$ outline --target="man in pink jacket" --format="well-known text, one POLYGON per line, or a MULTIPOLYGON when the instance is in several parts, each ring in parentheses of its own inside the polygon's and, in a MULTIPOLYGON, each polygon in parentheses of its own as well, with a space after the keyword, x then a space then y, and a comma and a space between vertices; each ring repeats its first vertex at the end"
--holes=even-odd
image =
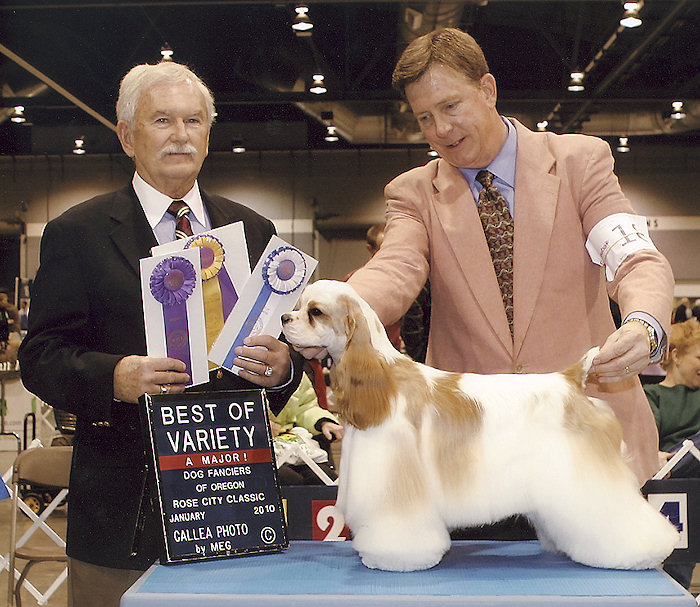
POLYGON ((601 348, 593 367, 598 382, 589 382, 588 394, 605 399, 614 409, 622 425, 633 468, 641 484, 658 469, 656 427, 637 374, 663 355, 671 316, 673 284, 671 267, 649 239, 645 218, 635 214, 614 173, 612 155, 607 143, 595 137, 533 132, 515 120, 501 116, 496 109, 497 87, 480 47, 469 34, 449 28, 421 36, 407 47, 394 70, 393 85, 403 92, 426 138, 441 157, 399 176, 386 186, 386 236, 380 251, 348 281, 372 305, 385 325, 396 321, 404 313, 429 277, 432 291, 432 315, 426 363, 446 370, 485 373, 534 373, 561 370, 572 364, 594 345, 601 348), (504 198, 513 222, 511 311, 509 316, 479 215, 478 202, 482 186, 476 175, 484 168, 494 175, 493 184, 504 198), (624 323, 617 331, 610 314, 609 297, 618 302, 624 323))

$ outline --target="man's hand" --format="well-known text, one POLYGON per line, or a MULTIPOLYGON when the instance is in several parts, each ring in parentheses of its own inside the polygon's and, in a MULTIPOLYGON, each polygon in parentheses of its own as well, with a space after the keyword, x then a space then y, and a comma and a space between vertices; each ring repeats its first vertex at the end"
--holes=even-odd
POLYGON ((124 402, 137 403, 139 398, 144 394, 170 393, 175 394, 184 392, 186 384, 190 379, 187 373, 185 363, 176 359, 131 355, 123 358, 118 362, 114 370, 114 398, 124 402))
POLYGON ((623 381, 643 371, 649 364, 649 351, 650 347, 648 334, 644 326, 638 322, 628 322, 609 336, 599 353, 594 359, 592 371, 597 376, 600 383, 607 383, 623 381))
POLYGON ((239 376, 259 386, 269 388, 280 386, 288 382, 291 376, 291 359, 288 345, 271 336, 266 335, 248 336, 244 341, 244 345, 236 348, 236 357, 233 362, 235 366, 240 367, 239 376))

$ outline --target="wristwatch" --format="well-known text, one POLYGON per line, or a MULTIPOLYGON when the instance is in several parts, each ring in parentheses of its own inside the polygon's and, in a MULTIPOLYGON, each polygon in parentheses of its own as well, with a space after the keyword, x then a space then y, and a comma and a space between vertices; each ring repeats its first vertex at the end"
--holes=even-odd
POLYGON ((629 318, 624 321, 623 324, 630 322, 638 322, 644 326, 647 332, 649 340, 650 355, 652 355, 656 350, 658 346, 658 340, 655 329, 651 324, 644 320, 636 317, 632 317, 634 318, 629 318))

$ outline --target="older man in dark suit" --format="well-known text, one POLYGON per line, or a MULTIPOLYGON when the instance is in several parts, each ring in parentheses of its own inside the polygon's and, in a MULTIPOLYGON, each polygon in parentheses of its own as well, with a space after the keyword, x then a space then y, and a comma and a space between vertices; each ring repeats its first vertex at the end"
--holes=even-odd
MULTIPOLYGON (((139 275, 139 258, 148 257, 152 246, 175 239, 176 219, 169 210, 173 201, 184 201, 189 209, 189 224, 193 233, 239 221, 244 222, 250 265, 254 266, 275 230, 273 224, 247 207, 201 191, 196 180, 206 155, 214 110, 211 93, 195 74, 181 64, 136 65, 123 79, 117 104, 117 132, 124 151, 134 160, 136 170, 131 184, 118 191, 96 197, 74 207, 47 224, 42 240, 40 265, 34 284, 28 334, 20 349, 21 376, 27 388, 49 404, 78 415, 68 511, 69 598, 72 606, 118 606, 121 594, 158 556, 158 523, 147 492, 145 447, 139 427, 138 398, 145 393, 182 393, 189 379, 182 360, 147 357, 139 275)), ((234 363, 242 369, 238 376, 221 369, 210 372, 210 383, 195 388, 199 391, 264 387, 268 390, 272 411, 280 411, 299 382, 302 364, 292 364, 288 346, 271 335, 249 338, 234 363)))

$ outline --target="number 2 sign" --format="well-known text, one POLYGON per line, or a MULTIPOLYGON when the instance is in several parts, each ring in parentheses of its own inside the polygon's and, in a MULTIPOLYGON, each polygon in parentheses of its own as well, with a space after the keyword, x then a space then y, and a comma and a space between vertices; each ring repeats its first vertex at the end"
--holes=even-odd
POLYGON ((345 523, 343 515, 335 504, 335 501, 327 500, 313 500, 311 504, 312 524, 312 539, 316 541, 346 541, 349 537, 349 530, 345 523))

